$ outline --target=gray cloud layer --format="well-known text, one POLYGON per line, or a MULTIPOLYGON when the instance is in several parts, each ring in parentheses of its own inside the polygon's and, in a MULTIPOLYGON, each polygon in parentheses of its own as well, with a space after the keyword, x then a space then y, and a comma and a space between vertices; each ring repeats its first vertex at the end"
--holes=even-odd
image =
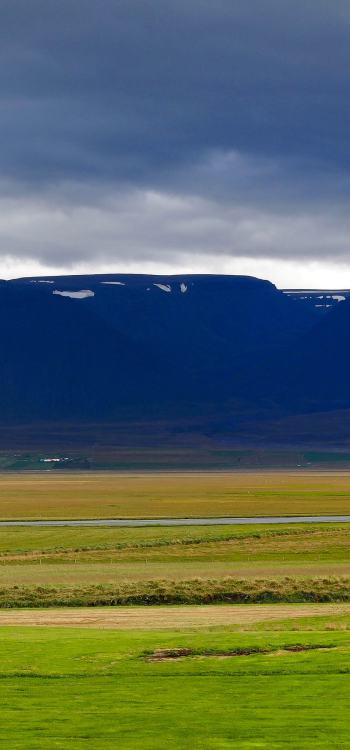
POLYGON ((127 260, 190 264, 190 258, 206 257, 319 258, 349 260, 349 151, 350 5, 341 0, 250 0, 244 4, 236 0, 69 0, 3 0, 0 7, 0 253, 11 258, 34 258, 45 265, 73 267, 78 262, 112 263, 127 260))

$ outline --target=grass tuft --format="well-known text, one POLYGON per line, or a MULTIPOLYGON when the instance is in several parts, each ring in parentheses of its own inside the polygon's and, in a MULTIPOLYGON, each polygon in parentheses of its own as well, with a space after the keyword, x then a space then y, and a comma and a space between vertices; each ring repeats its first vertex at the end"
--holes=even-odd
POLYGON ((229 578, 207 580, 199 578, 186 581, 158 580, 123 583, 116 585, 97 585, 72 587, 32 586, 23 586, 1 587, 0 592, 0 608, 67 607, 87 606, 91 607, 137 605, 247 603, 269 603, 286 602, 291 603, 314 602, 350 602, 350 578, 336 577, 303 579, 287 577, 280 579, 250 579, 240 580, 229 578))

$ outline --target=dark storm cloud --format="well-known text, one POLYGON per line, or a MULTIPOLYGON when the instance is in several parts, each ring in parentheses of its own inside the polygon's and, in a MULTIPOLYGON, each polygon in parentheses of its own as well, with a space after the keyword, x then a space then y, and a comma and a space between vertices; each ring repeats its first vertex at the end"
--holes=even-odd
POLYGON ((5 174, 28 177, 94 176, 115 179, 148 175, 154 168, 172 166, 175 160, 185 160, 207 148, 237 149, 260 154, 306 156, 333 162, 348 163, 348 135, 350 123, 350 8, 347 2, 314 0, 253 0, 243 3, 234 0, 196 1, 138 0, 11 0, 0 5, 0 72, 1 114, 2 170, 5 174))
POLYGON ((347 254, 347 203, 349 198, 350 60, 350 5, 342 0, 189 0, 2 0, 0 9, 0 173, 3 212, 17 199, 16 210, 32 217, 33 234, 26 232, 27 244, 8 225, 8 214, 0 223, 0 238, 10 254, 29 255, 55 262, 60 258, 108 257, 110 244, 98 239, 109 232, 118 241, 125 237, 120 250, 141 258, 148 253, 158 257, 155 245, 162 244, 162 253, 201 252, 274 256, 347 254), (71 218, 75 207, 76 212, 85 211, 85 225, 100 210, 95 248, 80 243, 78 227, 69 241, 59 236, 53 244, 48 232, 49 216, 58 212, 71 218), (289 228, 294 216, 313 227, 296 246, 289 228), (270 226, 261 243, 261 232, 240 233, 237 221, 244 216, 247 223, 270 226), (176 202, 178 223, 165 228, 171 199, 176 202), (154 211, 146 195, 154 192, 165 196, 154 211), (115 225, 106 228, 113 213, 115 225), (317 226, 323 235, 317 242, 317 226), (139 207, 130 216, 130 206, 139 207), (208 216, 213 220, 208 231, 208 216))

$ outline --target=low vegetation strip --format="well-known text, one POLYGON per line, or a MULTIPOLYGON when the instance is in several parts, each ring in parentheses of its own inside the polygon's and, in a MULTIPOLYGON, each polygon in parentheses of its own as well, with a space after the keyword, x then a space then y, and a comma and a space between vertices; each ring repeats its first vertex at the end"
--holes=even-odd
POLYGON ((270 645, 264 646, 255 645, 248 647, 238 647, 234 649, 221 651, 217 649, 206 650, 204 649, 196 650, 188 648, 157 649, 151 653, 146 652, 143 656, 147 662, 172 661, 177 659, 190 658, 228 658, 246 656, 250 656, 259 654, 290 653, 301 653, 301 652, 336 648, 336 646, 315 643, 306 645, 299 643, 294 644, 284 644, 274 647, 270 645))
POLYGON ((175 607, 171 605, 159 606, 79 607, 3 609, 0 614, 0 626, 27 626, 77 628, 90 628, 100 631, 105 630, 153 631, 187 629, 193 630, 231 626, 235 630, 283 630, 319 630, 324 628, 328 631, 339 630, 350 630, 350 603, 339 602, 335 603, 290 603, 254 604, 180 605, 175 607))
POLYGON ((350 602, 350 577, 309 578, 249 579, 241 580, 229 577, 217 580, 197 579, 186 581, 158 580, 123 583, 116 585, 96 585, 72 587, 32 586, 16 586, 0 588, 0 608, 67 607, 78 607, 85 606, 92 607, 138 605, 236 603, 311 602, 350 602))

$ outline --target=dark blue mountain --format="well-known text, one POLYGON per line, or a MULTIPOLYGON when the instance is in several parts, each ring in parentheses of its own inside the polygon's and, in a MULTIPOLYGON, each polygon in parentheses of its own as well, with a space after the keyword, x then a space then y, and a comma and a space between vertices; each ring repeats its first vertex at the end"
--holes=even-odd
MULTIPOLYGON (((243 416, 254 409, 286 410, 288 397, 295 410, 303 400, 303 409, 312 400, 311 385, 326 339, 335 349, 338 334, 345 337, 347 325, 343 318, 343 309, 350 310, 350 303, 342 303, 328 315, 319 316, 313 307, 304 305, 279 291, 269 282, 250 277, 205 275, 162 276, 113 274, 106 275, 34 277, 0 282, 0 419, 4 424, 70 420, 77 422, 135 419, 186 414, 190 410, 202 415, 233 408, 243 416), (303 378, 307 384, 306 397, 302 390, 303 378)), ((338 381, 346 399, 347 388, 345 376, 338 381)), ((319 402, 327 396, 323 388, 319 390, 319 402)))
MULTIPOLYGON (((285 382, 287 387, 284 397, 285 402, 289 401, 292 408, 320 410, 328 410, 348 408, 350 404, 350 349, 349 345, 350 331, 350 297, 338 305, 301 337, 294 357, 288 362, 288 372, 285 372, 285 382)), ((284 374, 279 372, 280 380, 284 374)))
POLYGON ((114 403, 124 405, 142 402, 151 386, 157 388, 157 364, 142 344, 137 345, 127 336, 96 316, 92 308, 79 301, 50 294, 40 288, 23 284, 2 283, 0 287, 0 413, 2 421, 25 423, 29 421, 52 419, 105 419, 114 410, 114 403))

